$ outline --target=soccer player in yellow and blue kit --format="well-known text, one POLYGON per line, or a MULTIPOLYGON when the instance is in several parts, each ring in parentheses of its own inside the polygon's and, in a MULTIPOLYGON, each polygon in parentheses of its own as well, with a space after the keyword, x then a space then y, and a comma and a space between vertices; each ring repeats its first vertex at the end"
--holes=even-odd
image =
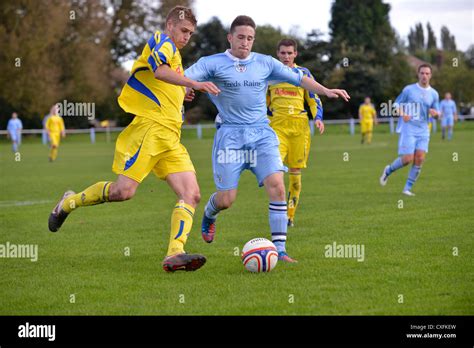
POLYGON ((113 171, 119 176, 115 182, 101 181, 76 194, 71 191, 66 192, 51 214, 49 221, 49 229, 53 232, 57 231, 70 213, 78 207, 116 201, 124 201, 133 197, 138 186, 151 171, 159 178, 166 181, 178 197, 171 216, 171 230, 168 251, 162 265, 165 271, 172 272, 179 270, 193 271, 203 266, 206 261, 205 256, 198 254, 185 254, 184 247, 193 222, 194 211, 200 199, 200 194, 193 165, 186 149, 180 142, 183 100, 189 100, 192 95, 192 88, 218 95, 219 89, 211 82, 197 82, 185 77, 179 50, 186 46, 195 29, 197 22, 192 10, 178 5, 170 11, 165 22, 166 30, 162 32, 157 31, 148 41, 139 57, 133 65, 131 74, 118 99, 120 107, 127 112, 135 115, 133 121, 122 131, 117 140, 113 165, 113 171), (189 93, 185 99, 186 91, 184 87, 190 88, 189 93))
MULTIPOLYGON (((310 149, 311 138, 307 112, 305 108, 305 101, 309 107, 310 113, 322 135, 324 130, 322 103, 318 95, 289 83, 280 83, 274 84, 270 83, 267 92, 267 103, 270 125, 277 135, 280 143, 279 149, 283 163, 289 167, 289 183, 287 204, 288 226, 294 226, 294 219, 301 191, 301 169, 306 167, 310 149)), ((294 61, 297 56, 297 42, 292 39, 282 39, 277 46, 277 58, 285 65, 296 71, 301 71, 303 75, 314 79, 309 70, 303 67, 296 65, 294 61)))
POLYGON ((372 140, 373 127, 374 123, 377 124, 376 111, 374 106, 371 102, 370 97, 365 97, 364 103, 360 105, 358 113, 359 118, 360 122, 361 132, 362 137, 361 140, 361 144, 364 144, 365 140, 370 145, 372 140))
POLYGON ((49 161, 52 162, 56 160, 58 153, 58 149, 60 142, 61 137, 66 137, 64 121, 62 117, 58 113, 58 107, 55 103, 52 107, 50 111, 50 115, 47 120, 45 126, 50 140, 50 144, 49 161))

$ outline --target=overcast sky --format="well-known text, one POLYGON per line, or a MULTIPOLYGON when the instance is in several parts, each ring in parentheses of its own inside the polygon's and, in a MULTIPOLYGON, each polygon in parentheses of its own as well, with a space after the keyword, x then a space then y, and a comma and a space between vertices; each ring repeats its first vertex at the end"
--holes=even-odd
MULTIPOLYGON (((211 0, 195 0, 195 6, 196 14, 200 23, 207 22, 212 16, 217 16, 225 25, 229 25, 236 16, 242 14, 249 15, 256 21, 257 25, 268 24, 279 26, 286 32, 297 27, 297 32, 302 36, 313 29, 318 29, 327 35, 329 31, 328 26, 330 19, 330 11, 332 0, 243 0, 233 1, 211 0)), ((417 22, 430 22, 440 46, 440 27, 446 25, 455 37, 458 48, 464 51, 474 42, 473 34, 474 26, 474 0, 384 0, 391 5, 390 18, 391 24, 406 42, 409 31, 417 22)))

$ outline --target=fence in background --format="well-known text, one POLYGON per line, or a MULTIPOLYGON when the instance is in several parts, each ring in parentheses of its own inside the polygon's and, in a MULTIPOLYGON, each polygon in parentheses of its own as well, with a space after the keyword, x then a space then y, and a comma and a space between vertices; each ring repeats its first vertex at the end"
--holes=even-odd
MULTIPOLYGON (((124 127, 110 127, 102 128, 98 128, 86 129, 67 129, 66 134, 91 134, 92 139, 92 133, 105 133, 107 141, 110 141, 110 133, 123 131, 124 127)), ((349 125, 349 134, 354 135, 355 133, 355 126, 359 123, 358 119, 350 118, 352 119, 324 120, 324 125, 349 125)), ((196 135, 198 139, 202 139, 203 129, 211 129, 216 127, 211 123, 209 124, 183 125, 182 129, 192 129, 196 130, 196 135)), ((388 118, 378 118, 378 123, 389 123, 390 132, 394 134, 397 120, 392 117, 388 118)), ((34 134, 43 135, 43 130, 41 129, 23 129, 22 134, 34 134)), ((465 120, 474 120, 474 115, 460 115, 459 118, 461 122, 465 120)), ((437 132, 438 120, 434 119, 432 132, 437 132)), ((314 122, 309 121, 311 133, 314 136, 315 129, 314 122)), ((8 131, 4 130, 0 130, 0 135, 6 135, 8 131)))

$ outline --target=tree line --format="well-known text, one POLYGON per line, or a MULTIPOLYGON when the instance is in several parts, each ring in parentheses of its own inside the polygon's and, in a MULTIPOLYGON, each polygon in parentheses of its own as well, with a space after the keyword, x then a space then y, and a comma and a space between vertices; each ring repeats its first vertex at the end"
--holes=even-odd
MULTIPOLYGON (((41 120, 53 103, 64 101, 95 103, 96 115, 101 119, 116 119, 124 126, 132 119, 118 107, 117 97, 128 76, 123 67, 123 63, 138 56, 150 35, 162 27, 167 11, 177 4, 192 7, 195 0, 164 0, 157 2, 142 0, 43 0, 3 0, 0 4, 0 41, 2 45, 0 52, 0 127, 4 128, 12 112, 17 110, 26 128, 41 128, 41 120)), ((275 56, 277 43, 281 38, 292 37, 300 43, 297 64, 307 67, 321 83, 350 91, 352 98, 350 103, 333 101, 325 104, 325 118, 346 118, 357 115, 357 108, 365 96, 371 96, 376 105, 395 98, 403 87, 415 80, 415 67, 410 62, 412 57, 431 63, 435 68, 432 84, 442 93, 449 90, 458 101, 474 102, 474 91, 471 87, 474 83, 474 45, 465 52, 457 50, 455 38, 445 26, 441 29, 439 47, 430 23, 426 23, 426 33, 422 23, 415 23, 409 34, 407 43, 397 35, 389 20, 390 5, 378 0, 355 1, 347 0, 336 0, 332 3, 329 39, 325 39, 321 32, 314 30, 301 37, 284 32, 280 28, 269 25, 258 26, 254 51, 275 56)), ((200 23, 191 42, 182 52, 184 67, 188 66, 203 56, 221 52, 228 48, 226 36, 228 28, 215 16, 206 23, 200 23)), ((207 98, 198 93, 196 99, 186 106, 186 122, 193 123, 213 119, 217 111, 207 98)), ((67 127, 87 127, 88 119, 79 117, 66 119, 67 127)))

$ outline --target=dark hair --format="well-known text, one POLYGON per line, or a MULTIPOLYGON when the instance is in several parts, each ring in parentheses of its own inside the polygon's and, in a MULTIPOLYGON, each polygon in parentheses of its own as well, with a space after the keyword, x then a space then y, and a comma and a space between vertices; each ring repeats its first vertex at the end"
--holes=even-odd
POLYGON ((165 24, 166 22, 167 24, 170 20, 174 23, 176 23, 181 20, 187 20, 193 24, 195 27, 197 24, 197 20, 192 10, 189 8, 182 6, 176 6, 170 10, 166 18, 165 24))
POLYGON ((294 50, 297 51, 297 42, 295 40, 291 39, 283 39, 281 40, 280 40, 277 46, 277 50, 279 50, 281 46, 285 46, 287 47, 291 46, 294 47, 294 50))
POLYGON ((239 26, 249 26, 256 30, 256 25, 254 21, 251 17, 243 15, 239 15, 241 16, 236 17, 232 23, 230 28, 230 32, 233 33, 236 27, 239 26))
POLYGON ((432 71, 432 66, 430 64, 426 63, 423 64, 419 65, 421 66, 418 66, 417 72, 419 73, 422 68, 429 68, 431 73, 432 71))

